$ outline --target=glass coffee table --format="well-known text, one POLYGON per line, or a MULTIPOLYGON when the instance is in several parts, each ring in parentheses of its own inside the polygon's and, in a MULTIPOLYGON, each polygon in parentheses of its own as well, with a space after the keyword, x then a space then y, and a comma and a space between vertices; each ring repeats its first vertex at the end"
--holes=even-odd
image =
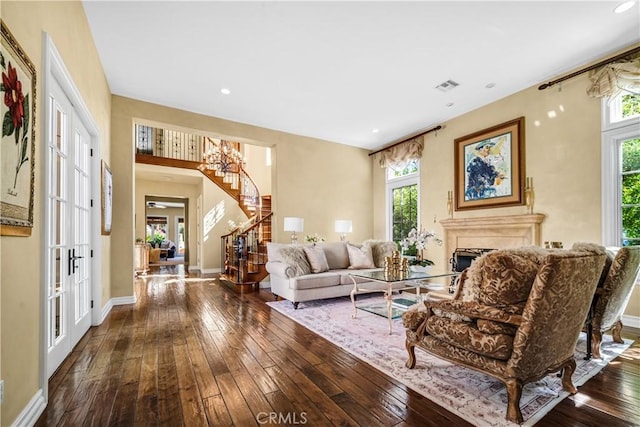
POLYGON ((352 318, 357 318, 357 309, 355 299, 356 295, 362 293, 383 292, 386 303, 386 308, 389 325, 389 334, 392 334, 392 314, 393 292, 414 289, 416 293, 416 300, 419 301, 421 292, 423 289, 427 294, 431 285, 428 282, 429 279, 458 276, 460 272, 444 271, 415 272, 411 271, 400 274, 390 274, 382 269, 348 273, 353 282, 354 287, 350 294, 353 307, 353 313, 352 318), (367 288, 367 283, 358 283, 358 279, 365 279, 369 282, 381 283, 385 285, 382 289, 377 289, 367 288))

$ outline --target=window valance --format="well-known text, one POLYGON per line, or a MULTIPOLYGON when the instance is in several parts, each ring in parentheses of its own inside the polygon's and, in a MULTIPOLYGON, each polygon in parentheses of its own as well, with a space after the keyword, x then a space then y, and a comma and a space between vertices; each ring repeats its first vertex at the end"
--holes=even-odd
POLYGON ((379 155, 379 163, 381 167, 392 167, 395 169, 403 169, 410 160, 419 159, 421 158, 424 145, 424 135, 419 135, 400 144, 393 146, 378 153, 379 155))
POLYGON ((640 93, 640 58, 635 59, 627 62, 610 63, 594 71, 589 77, 593 84, 587 90, 588 95, 594 97, 609 97, 613 100, 621 91, 627 91, 638 94, 640 93))

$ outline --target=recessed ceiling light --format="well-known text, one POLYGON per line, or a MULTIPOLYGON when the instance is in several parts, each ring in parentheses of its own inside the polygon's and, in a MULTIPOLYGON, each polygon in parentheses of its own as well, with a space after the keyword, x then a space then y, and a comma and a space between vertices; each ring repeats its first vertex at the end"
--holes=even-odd
POLYGON ((226 88, 222 88, 221 91, 222 94, 227 95, 231 93, 230 89, 226 88))
POLYGON ((379 129, 374 129, 373 128, 372 133, 378 133, 379 131, 379 129))
POLYGON ((626 1, 620 4, 614 9, 614 13, 622 13, 628 10, 634 6, 635 2, 636 1, 632 0, 630 1, 626 1))

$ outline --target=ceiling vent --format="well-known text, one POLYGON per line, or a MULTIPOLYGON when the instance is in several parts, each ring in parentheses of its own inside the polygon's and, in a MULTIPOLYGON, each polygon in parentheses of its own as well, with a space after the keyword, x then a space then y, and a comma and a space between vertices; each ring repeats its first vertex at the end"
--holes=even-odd
POLYGON ((460 84, 452 80, 448 80, 444 82, 435 87, 437 89, 443 92, 447 92, 453 89, 458 86, 460 84))

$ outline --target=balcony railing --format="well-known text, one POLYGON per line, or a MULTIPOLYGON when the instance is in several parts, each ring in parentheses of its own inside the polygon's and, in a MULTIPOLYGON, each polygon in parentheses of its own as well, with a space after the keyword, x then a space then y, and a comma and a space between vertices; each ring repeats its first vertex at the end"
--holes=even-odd
POLYGON ((158 128, 136 124, 135 128, 136 136, 136 152, 139 154, 144 154, 173 159, 202 162, 203 156, 203 149, 205 136, 162 128, 158 128))

